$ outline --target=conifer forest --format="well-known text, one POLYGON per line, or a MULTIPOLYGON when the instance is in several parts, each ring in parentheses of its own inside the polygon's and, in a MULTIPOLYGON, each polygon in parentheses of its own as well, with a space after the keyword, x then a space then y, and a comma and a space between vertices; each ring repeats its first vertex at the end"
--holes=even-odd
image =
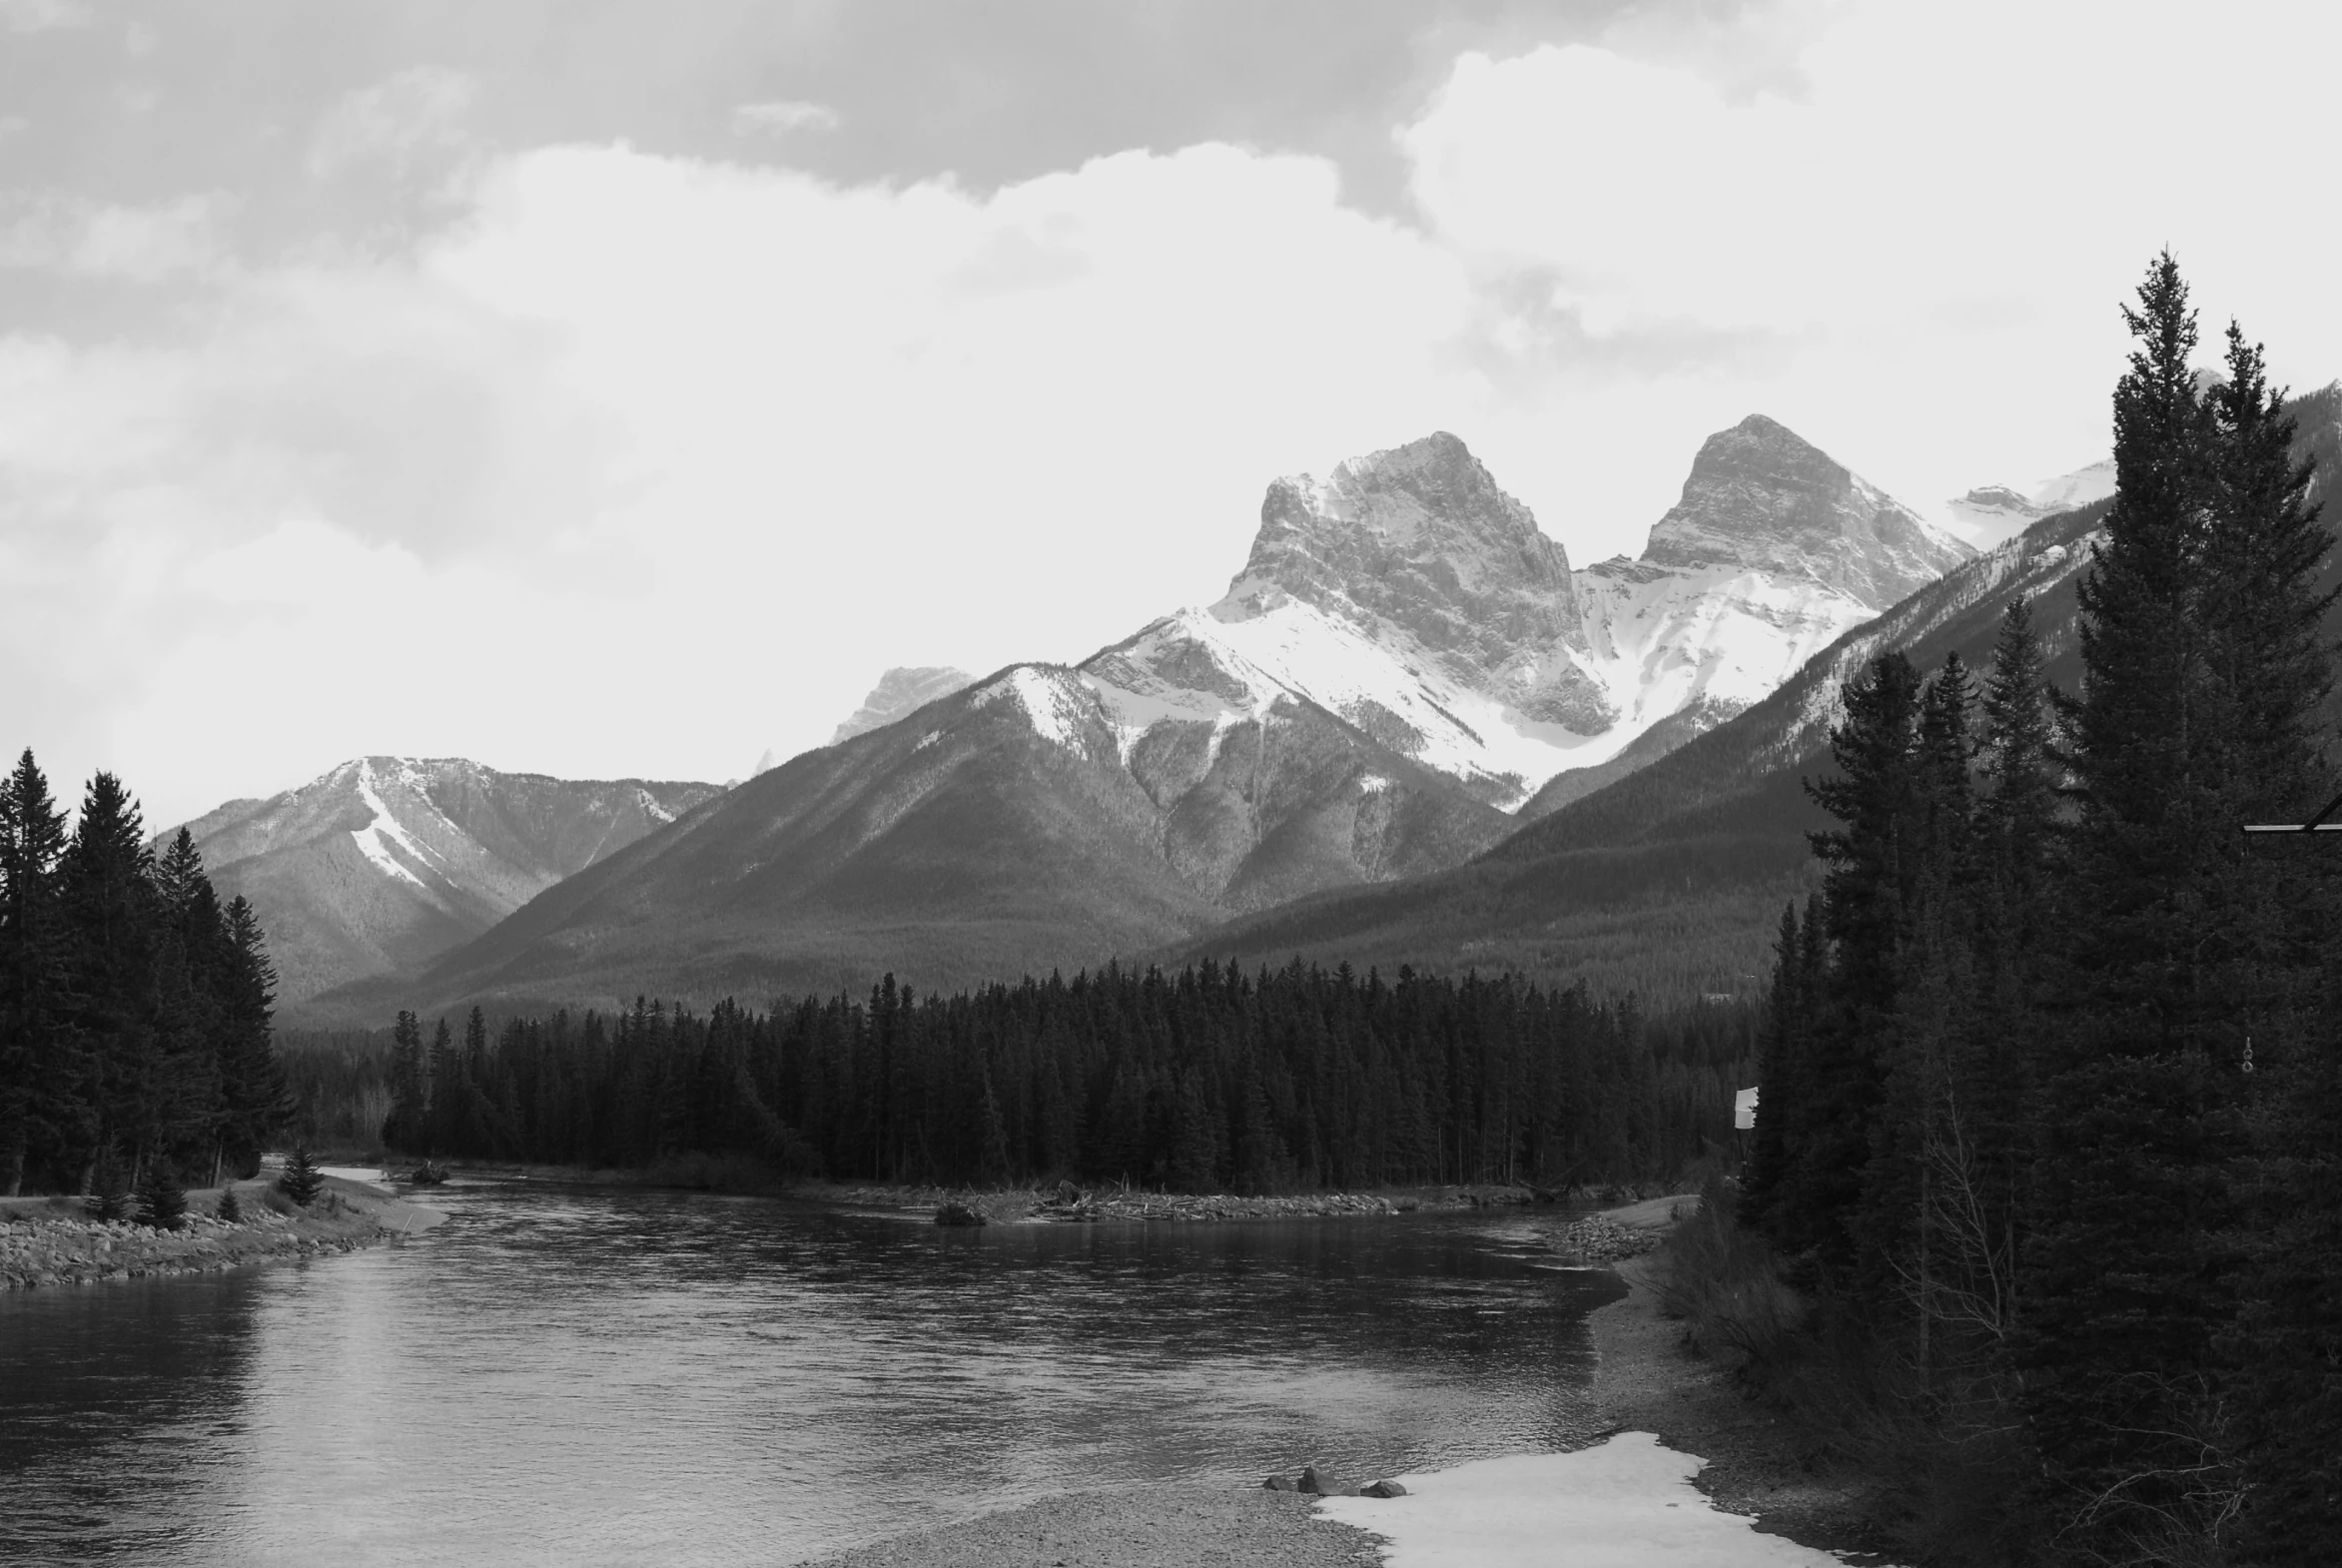
POLYGON ((2009 1493, 2036 1511, 2055 1561, 2329 1563, 2342 1545, 2342 1072, 2333 1025, 2342 1001, 2342 844, 2315 833, 2245 833, 2248 824, 2308 824, 2342 784, 2327 749, 2334 666, 2317 573, 2331 546, 2254 345, 2230 328, 2221 380, 2190 371, 2199 328, 2169 256, 2152 267, 2127 318, 2137 344, 2114 399, 2118 494, 2079 599, 2080 689, 2048 690, 2026 604, 2009 602, 1991 667, 1923 670, 1887 651, 1850 683, 1833 744, 1839 775, 1810 785, 1839 826, 1815 839, 1823 886, 1783 916, 1761 1051, 1761 1103, 1740 1213, 1803 1289, 1896 1346, 1926 1420, 2003 1453, 2009 1493))
POLYGON ((1651 1022, 1633 1008, 1502 979, 1363 976, 1294 966, 1250 975, 1209 963, 1174 974, 1121 969, 922 998, 886 979, 866 999, 805 999, 758 1014, 726 1003, 702 1018, 644 1001, 627 1013, 510 1020, 493 1032, 477 1008, 457 1033, 402 1013, 394 1033, 386 1144, 418 1155, 635 1169, 688 1153, 747 1156, 787 1171, 844 1179, 983 1184, 1064 1178, 1246 1193, 1413 1182, 1521 1182, 1567 1188, 1666 1176, 1732 1146, 1732 1087, 1749 1072, 1754 1020, 1747 1008, 1707 1007, 1651 1022))
POLYGON ((0 784, 0 1192, 118 1192, 152 1178, 213 1183, 224 1174, 250 1176, 289 1108, 273 1041, 274 978, 256 912, 241 896, 222 905, 185 828, 159 856, 148 845, 138 805, 114 776, 101 771, 89 783, 71 831, 29 749, 0 784))

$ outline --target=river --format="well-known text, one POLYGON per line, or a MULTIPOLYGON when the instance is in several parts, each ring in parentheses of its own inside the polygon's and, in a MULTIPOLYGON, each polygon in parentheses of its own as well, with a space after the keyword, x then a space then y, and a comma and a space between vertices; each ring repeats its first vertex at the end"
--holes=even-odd
POLYGON ((1587 1310, 1620 1292, 1613 1277, 1541 1265, 1536 1215, 1502 1210, 1357 1219, 942 1229, 902 1217, 777 1201, 514 1182, 440 1188, 450 1220, 430 1232, 358 1253, 227 1273, 0 1294, 0 1558, 175 1564, 773 1564, 1063 1491, 1118 1484, 1231 1485, 1318 1461, 1355 1480, 1549 1446, 1584 1418, 1587 1310))

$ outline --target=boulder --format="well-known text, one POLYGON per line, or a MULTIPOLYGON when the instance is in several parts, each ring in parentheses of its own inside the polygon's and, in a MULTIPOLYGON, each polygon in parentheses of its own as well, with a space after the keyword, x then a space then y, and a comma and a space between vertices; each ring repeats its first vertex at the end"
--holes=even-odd
POLYGON ((1295 1483, 1289 1478, 1280 1474, 1274 1474, 1267 1477, 1262 1484, 1265 1490, 1284 1492, 1296 1491, 1295 1483))
POLYGON ((1321 1472, 1314 1466, 1304 1468, 1297 1490, 1304 1493, 1322 1496, 1340 1496, 1349 1495, 1348 1489, 1341 1486, 1330 1473, 1321 1472))
POLYGON ((1384 1498, 1393 1498, 1406 1495, 1406 1488, 1400 1483, 1394 1480, 1385 1479, 1377 1481, 1361 1488, 1358 1495, 1367 1497, 1384 1498))

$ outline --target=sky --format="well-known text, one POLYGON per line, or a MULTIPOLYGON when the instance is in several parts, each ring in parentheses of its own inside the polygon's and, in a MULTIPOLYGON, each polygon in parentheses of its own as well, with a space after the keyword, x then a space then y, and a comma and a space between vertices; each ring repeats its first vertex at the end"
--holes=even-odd
POLYGON ((2103 457, 2127 295, 2161 247, 2178 256, 2213 340, 2236 317, 2296 389, 2342 377, 2323 184, 2342 8, 2325 5, 1864 0, 1155 0, 354 3, 295 0, 0 0, 0 749, 32 748, 64 798, 101 767, 121 775, 159 826, 302 783, 357 754, 459 755, 508 771, 721 780, 824 741, 888 666, 1080 659, 1177 607, 1213 601, 1241 567, 1268 480, 1449 429, 1581 564, 1640 549, 1707 435, 1763 410, 1926 514, 1976 484, 2029 485, 2103 457))

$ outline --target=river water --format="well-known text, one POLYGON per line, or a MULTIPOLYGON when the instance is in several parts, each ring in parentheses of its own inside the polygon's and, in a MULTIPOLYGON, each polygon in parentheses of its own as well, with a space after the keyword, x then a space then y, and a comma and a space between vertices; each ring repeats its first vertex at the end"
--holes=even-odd
POLYGON ((1215 1224, 1018 1225, 969 1230, 774 1200, 480 1182, 438 1190, 451 1220, 428 1233, 358 1253, 207 1275, 0 1294, 0 1558, 183 1564, 771 1564, 1076 1488, 1136 1483, 1234 1485, 1317 1461, 1354 1480, 1542 1447, 1583 1423, 1590 1360, 1583 1315, 1620 1290, 1609 1274, 1555 1270, 1538 1262, 1540 1219, 1517 1211, 1215 1224))

